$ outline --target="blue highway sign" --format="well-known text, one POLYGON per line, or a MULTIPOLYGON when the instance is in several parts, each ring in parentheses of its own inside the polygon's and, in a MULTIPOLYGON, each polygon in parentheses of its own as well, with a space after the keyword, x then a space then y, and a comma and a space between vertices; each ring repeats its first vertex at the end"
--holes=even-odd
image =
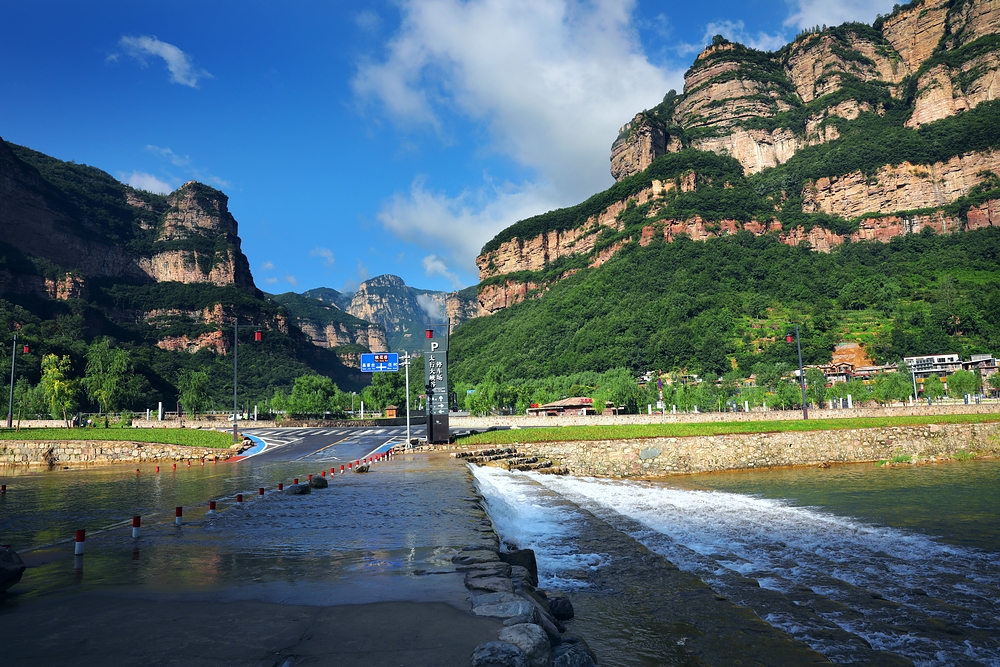
POLYGON ((361 372, 397 372, 399 368, 398 353, 370 353, 361 355, 361 372))

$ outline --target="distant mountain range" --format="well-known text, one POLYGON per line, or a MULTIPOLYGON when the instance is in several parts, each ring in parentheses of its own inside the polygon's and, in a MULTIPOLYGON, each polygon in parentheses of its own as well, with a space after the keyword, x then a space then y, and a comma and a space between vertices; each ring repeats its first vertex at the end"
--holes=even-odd
POLYGON ((450 320, 452 329, 478 314, 479 306, 475 287, 451 293, 408 287, 401 278, 393 275, 382 275, 362 282, 357 291, 349 295, 330 288, 316 288, 299 294, 287 293, 269 297, 274 301, 286 307, 299 326, 315 344, 329 347, 358 346, 373 351, 416 351, 423 348, 422 333, 428 324, 442 324, 450 320))

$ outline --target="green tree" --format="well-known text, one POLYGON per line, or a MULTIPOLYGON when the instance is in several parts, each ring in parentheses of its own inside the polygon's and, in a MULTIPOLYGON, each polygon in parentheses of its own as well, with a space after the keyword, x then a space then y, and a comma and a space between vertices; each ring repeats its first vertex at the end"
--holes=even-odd
POLYGON ((329 377, 312 374, 297 377, 286 407, 289 413, 302 416, 310 415, 321 416, 336 410, 339 389, 329 377))
POLYGON ((934 400, 936 400, 944 396, 945 392, 943 383, 938 375, 932 374, 923 381, 923 389, 924 397, 934 400))
POLYGON ((119 409, 123 403, 134 397, 137 389, 133 366, 127 351, 120 348, 113 348, 106 337, 95 340, 88 348, 86 355, 87 361, 85 375, 81 383, 89 399, 97 402, 101 412, 106 413, 119 409))
POLYGON ((371 402, 371 408, 383 410, 390 405, 405 408, 406 395, 404 371, 397 372, 382 372, 372 373, 372 381, 368 389, 366 401, 371 402))
POLYGON ((55 353, 43 356, 41 383, 48 408, 52 417, 58 419, 61 415, 67 427, 69 427, 67 413, 76 407, 77 383, 68 377, 71 365, 69 356, 58 357, 55 353))
POLYGON ((204 371, 182 370, 178 375, 177 385, 179 392, 179 399, 184 409, 196 418, 206 410, 211 400, 211 385, 208 373, 204 371))
POLYGON ((974 372, 966 370, 959 370, 947 377, 947 383, 950 396, 954 398, 961 397, 967 394, 971 395, 977 393, 979 385, 978 378, 974 372))
POLYGON ((872 393, 872 397, 880 403, 889 404, 896 401, 905 402, 912 394, 912 384, 910 371, 904 364, 900 364, 899 370, 895 372, 878 374, 875 378, 872 393))
POLYGON ((616 410, 621 410, 626 414, 635 414, 638 410, 639 386, 630 371, 624 368, 616 368, 605 372, 600 378, 599 387, 607 392, 608 399, 614 404, 616 410))
POLYGON ((996 392, 1000 392, 1000 373, 995 373, 989 377, 988 381, 988 385, 996 392))
POLYGON ((824 402, 827 396, 826 377, 820 369, 816 368, 810 368, 805 371, 806 385, 806 391, 808 400, 820 408, 824 407, 824 402))
POLYGON ((786 381, 782 381, 775 387, 774 399, 778 407, 785 409, 801 405, 801 391, 798 383, 786 381))

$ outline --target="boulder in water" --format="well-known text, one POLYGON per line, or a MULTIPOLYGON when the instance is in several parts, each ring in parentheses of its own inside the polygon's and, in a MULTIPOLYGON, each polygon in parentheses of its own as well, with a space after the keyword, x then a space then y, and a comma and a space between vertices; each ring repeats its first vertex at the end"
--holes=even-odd
POLYGON ((288 486, 284 490, 285 495, 303 495, 311 493, 311 487, 307 484, 296 484, 288 486))
POLYGON ((538 586, 538 572, 535 554, 532 549, 518 549, 508 552, 500 552, 499 556, 502 561, 514 566, 520 566, 527 569, 531 577, 529 581, 533 586, 538 586))
POLYGON ((17 553, 9 546, 0 546, 0 592, 5 591, 19 582, 26 567, 23 561, 17 553))
POLYGON ((363 464, 356 467, 355 470, 356 473, 365 473, 369 472, 369 465, 367 464, 363 464))
POLYGON ((472 667, 529 667, 530 663, 526 655, 521 648, 508 642, 500 641, 495 641, 478 645, 472 654, 472 667))
POLYGON ((553 617, 560 621, 571 620, 574 616, 574 610, 571 601, 567 598, 563 596, 556 596, 550 595, 548 599, 549 605, 549 610, 553 617))
POLYGON ((546 632, 539 626, 532 623, 524 623, 507 627, 499 632, 499 640, 511 643, 519 647, 527 656, 531 667, 549 667, 550 645, 546 632))
POLYGON ((313 488, 327 488, 329 485, 327 479, 324 477, 315 475, 309 480, 308 485, 313 488))

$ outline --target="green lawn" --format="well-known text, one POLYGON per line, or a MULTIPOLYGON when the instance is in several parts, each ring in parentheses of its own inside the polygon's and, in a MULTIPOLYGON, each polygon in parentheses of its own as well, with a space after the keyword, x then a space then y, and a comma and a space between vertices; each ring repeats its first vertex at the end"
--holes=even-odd
POLYGON ((754 433, 854 429, 939 424, 999 422, 999 414, 940 415, 831 419, 825 420, 808 420, 685 423, 663 424, 574 426, 533 428, 492 431, 459 438, 458 445, 505 445, 522 443, 612 440, 663 437, 705 436, 738 433, 754 433))
POLYGON ((131 441, 147 443, 168 444, 198 447, 226 448, 233 444, 232 433, 204 430, 169 428, 84 429, 46 428, 23 428, 19 431, 12 429, 0 429, 0 441, 7 440, 81 440, 104 441, 131 441))

